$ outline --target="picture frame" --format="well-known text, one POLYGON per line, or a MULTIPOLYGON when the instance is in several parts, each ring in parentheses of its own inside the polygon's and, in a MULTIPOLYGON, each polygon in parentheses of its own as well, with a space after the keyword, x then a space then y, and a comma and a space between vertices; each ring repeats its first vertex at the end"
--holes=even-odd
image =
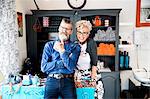
POLYGON ((150 4, 150 2, 148 3, 145 3, 149 0, 137 0, 136 9, 136 27, 145 27, 150 26, 150 21, 143 21, 142 22, 143 17, 146 17, 145 19, 146 20, 147 20, 147 17, 148 16, 145 16, 147 14, 143 14, 143 9, 145 10, 146 9, 146 10, 149 9, 150 9, 150 8, 146 8, 145 7, 146 4, 150 4), (144 6, 144 7, 143 7, 143 6, 144 6))
POLYGON ((17 12, 17 17, 18 29, 18 36, 21 37, 23 36, 23 17, 21 12, 17 12))

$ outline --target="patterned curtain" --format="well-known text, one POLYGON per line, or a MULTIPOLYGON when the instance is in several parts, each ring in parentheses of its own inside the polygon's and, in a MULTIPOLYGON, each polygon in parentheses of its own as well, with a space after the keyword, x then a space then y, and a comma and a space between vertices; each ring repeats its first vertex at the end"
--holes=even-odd
POLYGON ((19 62, 19 50, 17 44, 18 35, 17 18, 15 8, 15 0, 0 0, 0 70, 3 74, 6 82, 6 79, 7 81, 8 76, 10 73, 15 74, 20 71, 20 67, 18 66, 19 62))

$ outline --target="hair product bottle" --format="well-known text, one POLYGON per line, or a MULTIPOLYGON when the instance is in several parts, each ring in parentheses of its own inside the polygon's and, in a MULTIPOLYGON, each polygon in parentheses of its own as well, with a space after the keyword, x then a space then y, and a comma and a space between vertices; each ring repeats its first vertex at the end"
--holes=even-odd
POLYGON ((125 68, 128 69, 129 67, 129 57, 128 52, 126 52, 125 59, 125 68))
POLYGON ((119 59, 120 61, 120 69, 123 69, 124 67, 124 57, 123 52, 120 51, 119 59))

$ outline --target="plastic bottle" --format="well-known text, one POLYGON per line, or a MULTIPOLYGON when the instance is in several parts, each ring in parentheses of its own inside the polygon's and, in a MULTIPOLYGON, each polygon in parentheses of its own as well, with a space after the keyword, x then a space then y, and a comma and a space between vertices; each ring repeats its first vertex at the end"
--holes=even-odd
POLYGON ((109 19, 106 19, 104 22, 105 27, 106 26, 109 26, 109 19))
POLYGON ((120 52, 119 61, 120 59, 120 69, 123 69, 124 67, 124 57, 123 52, 120 52))
POLYGON ((125 68, 128 69, 129 67, 129 58, 128 51, 125 56, 125 68))

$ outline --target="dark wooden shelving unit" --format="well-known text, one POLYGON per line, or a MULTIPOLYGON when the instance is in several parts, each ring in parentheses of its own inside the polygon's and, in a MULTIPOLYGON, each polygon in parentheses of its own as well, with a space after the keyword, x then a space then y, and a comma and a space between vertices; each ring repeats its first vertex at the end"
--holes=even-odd
MULTIPOLYGON (((102 73, 102 80, 104 84, 105 93, 104 94, 104 99, 109 99, 111 96, 111 99, 119 99, 120 95, 120 85, 119 63, 119 52, 118 48, 119 42, 119 14, 121 10, 122 9, 95 9, 81 10, 75 9, 77 10, 32 10, 32 15, 26 15, 26 21, 27 41, 27 54, 33 61, 34 59, 34 67, 36 71, 36 72, 40 72, 41 55, 42 55, 43 48, 45 43, 50 40, 48 36, 49 36, 50 33, 57 33, 58 31, 58 27, 61 19, 64 17, 70 18, 73 22, 74 25, 78 20, 84 19, 89 20, 93 25, 92 21, 95 16, 99 16, 102 20, 103 23, 105 19, 109 19, 110 24, 108 25, 110 26, 104 26, 104 23, 101 24, 101 26, 94 27, 94 24, 93 27, 93 31, 91 31, 91 34, 94 34, 90 37, 94 37, 95 33, 100 29, 106 31, 108 27, 111 27, 115 32, 115 39, 114 41, 98 40, 96 41, 98 45, 100 43, 113 44, 115 47, 115 55, 98 55, 98 58, 101 60, 105 58, 106 59, 105 62, 106 66, 108 64, 112 71, 110 72, 106 72, 102 73), (47 27, 42 27, 42 31, 37 33, 33 29, 33 25, 35 24, 36 18, 39 18, 39 20, 41 24, 43 23, 42 20, 43 17, 49 17, 49 26, 47 27), (108 61, 107 58, 110 58, 108 61), (111 93, 110 91, 111 89, 111 93)), ((73 34, 72 34, 70 39, 73 41, 76 40, 76 31, 74 27, 73 32, 73 34)))

